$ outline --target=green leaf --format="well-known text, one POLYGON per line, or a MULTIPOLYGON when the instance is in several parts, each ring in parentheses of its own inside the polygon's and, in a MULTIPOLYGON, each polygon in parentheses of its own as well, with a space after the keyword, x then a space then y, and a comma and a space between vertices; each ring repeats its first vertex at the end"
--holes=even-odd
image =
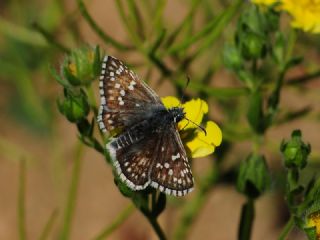
POLYGON ((236 184, 237 190, 250 198, 256 198, 260 196, 269 186, 270 182, 270 177, 268 168, 265 159, 263 155, 256 155, 252 154, 244 161, 242 161, 240 166, 236 184))

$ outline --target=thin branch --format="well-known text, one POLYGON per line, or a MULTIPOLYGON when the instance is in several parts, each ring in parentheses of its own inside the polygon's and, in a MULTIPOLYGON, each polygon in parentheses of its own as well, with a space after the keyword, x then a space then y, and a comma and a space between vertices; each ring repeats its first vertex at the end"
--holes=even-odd
POLYGON ((56 219, 58 215, 58 211, 56 210, 54 210, 51 214, 39 238, 39 240, 44 240, 48 239, 50 231, 52 230, 54 222, 56 219))
POLYGON ((106 44, 110 44, 112 45, 119 50, 125 51, 132 50, 132 47, 130 46, 125 46, 124 44, 120 43, 105 33, 97 24, 90 15, 85 6, 82 0, 77 0, 78 7, 82 15, 87 22, 91 27, 97 34, 101 39, 105 41, 106 44))
POLYGON ((26 238, 26 230, 25 211, 25 195, 26 175, 26 164, 25 160, 21 160, 20 162, 19 177, 19 183, 18 202, 18 219, 19 239, 21 240, 25 240, 26 238))
POLYGON ((105 239, 111 235, 120 225, 122 225, 125 220, 133 213, 135 209, 134 205, 131 204, 125 208, 115 219, 114 221, 103 230, 101 232, 98 236, 93 239, 97 240, 101 240, 105 239))
POLYGON ((207 198, 213 185, 217 182, 218 178, 218 172, 216 168, 215 167, 211 169, 210 170, 207 174, 201 181, 198 187, 198 191, 196 195, 184 206, 181 218, 177 227, 174 233, 173 239, 179 240, 180 239, 186 239, 187 237, 188 232, 190 229, 196 218, 200 213, 200 211, 206 201, 207 198))
POLYGON ((284 240, 287 239, 287 236, 294 226, 294 218, 291 216, 289 220, 286 224, 280 235, 278 239, 280 240, 284 240))
POLYGON ((59 239, 63 240, 67 240, 70 238, 70 234, 71 230, 73 217, 77 198, 77 194, 80 177, 81 168, 82 164, 83 146, 82 142, 78 141, 76 148, 76 153, 73 167, 70 186, 69 188, 67 201, 64 214, 63 224, 63 228, 59 239))
POLYGON ((42 27, 37 23, 33 23, 32 26, 34 30, 38 32, 45 38, 47 42, 58 49, 62 52, 69 54, 70 53, 70 49, 69 49, 65 46, 57 41, 54 36, 42 27))

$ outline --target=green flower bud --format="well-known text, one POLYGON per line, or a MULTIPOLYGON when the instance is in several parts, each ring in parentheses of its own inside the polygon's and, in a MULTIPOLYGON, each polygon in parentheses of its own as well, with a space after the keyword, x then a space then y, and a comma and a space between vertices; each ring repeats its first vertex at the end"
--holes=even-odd
POLYGON ((240 47, 242 56, 246 59, 248 60, 262 58, 266 55, 267 49, 265 39, 258 35, 254 33, 248 33, 244 35, 243 34, 244 39, 241 39, 241 43, 240 47))
POLYGON ((291 139, 287 142, 283 141, 280 148, 281 152, 283 153, 285 166, 289 168, 298 168, 302 169, 306 166, 307 162, 308 155, 309 155, 311 151, 311 147, 310 144, 306 144, 302 141, 301 136, 301 131, 299 130, 295 130, 292 132, 291 139))
POLYGON ((250 155, 247 159, 241 163, 238 175, 237 180, 236 186, 238 191, 244 194, 250 198, 257 198, 266 190, 269 185, 270 180, 268 168, 265 160, 264 156, 260 155, 250 155))
POLYGON ((71 85, 75 86, 84 85, 88 85, 99 75, 100 67, 100 52, 98 46, 94 49, 87 47, 85 48, 79 49, 72 52, 65 60, 62 66, 62 75, 71 85))
POLYGON ((58 107, 60 112, 71 122, 79 122, 84 119, 88 115, 90 108, 87 97, 83 90, 82 90, 78 93, 72 91, 67 89, 64 89, 64 99, 62 99, 58 100, 58 107))
POLYGON ((226 67, 233 70, 237 70, 241 68, 243 65, 243 61, 241 55, 238 50, 234 45, 230 44, 226 44, 224 47, 223 54, 223 60, 226 67))

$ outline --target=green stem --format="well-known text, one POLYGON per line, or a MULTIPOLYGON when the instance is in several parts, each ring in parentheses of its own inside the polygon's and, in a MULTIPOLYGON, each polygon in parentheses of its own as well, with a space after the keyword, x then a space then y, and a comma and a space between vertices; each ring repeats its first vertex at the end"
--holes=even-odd
POLYGON ((58 214, 57 210, 54 210, 50 216, 41 234, 39 238, 39 240, 44 240, 48 239, 50 231, 51 231, 55 220, 56 219, 58 214))
POLYGON ((163 61, 152 52, 149 50, 153 48, 152 47, 148 49, 144 46, 144 44, 140 38, 139 38, 129 22, 128 21, 127 15, 125 14, 124 7, 121 0, 117 0, 116 3, 117 8, 124 26, 125 26, 126 29, 129 36, 130 36, 131 40, 135 46, 140 52, 146 58, 157 67, 164 76, 168 76, 172 74, 169 68, 165 65, 163 61))
POLYGON ((146 216, 148 219, 153 228, 159 239, 160 240, 166 240, 166 237, 158 222, 157 223, 157 219, 151 216, 146 216))
POLYGON ((70 53, 70 50, 66 47, 57 41, 54 36, 42 27, 37 23, 35 23, 32 25, 34 30, 38 32, 45 38, 48 43, 60 50, 60 51, 65 53, 68 54, 70 53))
POLYGON ((105 43, 113 45, 113 46, 119 50, 124 51, 131 50, 132 48, 133 47, 126 46, 121 43, 120 43, 105 33, 96 23, 90 15, 87 10, 82 0, 77 0, 77 3, 80 11, 82 15, 87 22, 90 26, 97 34, 101 39, 105 41, 105 43))
POLYGON ((196 51, 191 57, 191 61, 204 52, 210 47, 211 47, 213 43, 221 34, 225 29, 227 25, 231 20, 235 14, 237 14, 244 1, 242 0, 236 0, 219 16, 218 17, 213 29, 212 30, 209 34, 207 38, 205 38, 203 43, 196 51))
POLYGON ((26 165, 25 160, 21 160, 20 163, 19 183, 18 202, 18 219, 19 239, 21 240, 25 240, 26 238, 26 233, 25 214, 25 193, 26 173, 26 165))
POLYGON ((285 60, 287 61, 291 58, 292 54, 297 38, 297 30, 293 28, 289 28, 291 29, 289 35, 289 37, 287 45, 285 60))
POLYGON ((189 38, 188 38, 183 42, 178 44, 171 47, 168 51, 169 54, 175 54, 179 52, 184 51, 192 45, 200 40, 204 38, 208 35, 209 36, 205 41, 203 45, 199 48, 193 56, 193 59, 201 53, 205 49, 212 44, 212 43, 220 34, 225 28, 226 25, 231 19, 237 11, 243 2, 242 0, 237 0, 236 2, 231 5, 220 15, 215 18, 210 22, 200 31, 189 38))
POLYGON ((255 215, 254 204, 254 200, 251 198, 249 198, 242 208, 241 217, 239 228, 238 237, 239 240, 249 240, 251 237, 252 228, 253 222, 255 215))
POLYGON ((132 214, 135 209, 134 205, 131 204, 123 210, 110 225, 105 228, 96 238, 93 239, 97 240, 102 240, 110 236, 111 232, 112 233, 132 214))
POLYGON ((77 193, 80 177, 82 162, 83 149, 84 149, 82 142, 78 141, 76 147, 75 158, 72 173, 70 187, 68 193, 69 193, 65 209, 63 222, 63 226, 60 239, 62 240, 66 240, 70 238, 70 235, 73 217, 77 198, 77 193))
POLYGON ((173 239, 186 239, 187 237, 188 232, 190 229, 196 218, 200 213, 200 211, 206 201, 212 187, 217 181, 218 179, 218 172, 215 166, 201 181, 198 188, 198 192, 184 207, 182 211, 182 215, 178 225, 174 233, 173 239))
POLYGON ((278 240, 284 240, 288 237, 287 236, 291 230, 294 226, 294 218, 291 216, 289 220, 286 224, 279 237, 278 240))
POLYGON ((307 74, 303 76, 295 77, 292 78, 287 80, 286 83, 288 85, 295 85, 304 84, 315 80, 319 80, 320 72, 320 70, 318 70, 312 73, 308 74, 307 74))
POLYGON ((32 30, 18 25, 10 22, 1 17, 0 18, 0 32, 2 36, 6 36, 24 43, 39 47, 47 47, 48 44, 41 34, 38 33, 33 31, 32 30))

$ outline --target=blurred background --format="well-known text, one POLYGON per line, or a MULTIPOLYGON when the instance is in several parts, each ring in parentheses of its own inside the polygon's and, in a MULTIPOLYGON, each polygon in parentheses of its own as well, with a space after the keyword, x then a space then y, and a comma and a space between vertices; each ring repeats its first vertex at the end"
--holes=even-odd
MULTIPOLYGON (((21 239, 22 235, 29 239, 59 239, 59 233, 64 226, 64 220, 68 217, 65 208, 74 208, 69 239, 95 239, 108 226, 132 203, 123 197, 115 185, 111 169, 102 156, 95 151, 79 143, 77 129, 60 114, 57 108, 57 100, 62 94, 62 87, 55 81, 50 72, 52 67, 58 71, 69 49, 99 45, 102 51, 126 61, 135 63, 134 70, 153 87, 160 96, 177 95, 176 86, 165 78, 161 79, 159 71, 136 52, 123 52, 102 40, 83 17, 79 9, 79 2, 58 0, 29 1, 3 0, 0 4, 0 187, 0 239, 21 239), (78 165, 77 186, 71 190, 76 196, 75 204, 68 207, 68 199, 70 195, 75 158, 82 158, 78 165), (21 205, 26 209, 21 211, 21 205)), ((265 135, 266 141, 261 150, 265 155, 274 180, 282 173, 282 160, 279 148, 282 139, 288 139, 292 131, 298 128, 302 130, 304 141, 312 145, 309 167, 305 171, 306 176, 311 175, 319 168, 320 94, 319 61, 320 37, 300 33, 293 54, 303 56, 305 61, 297 67, 293 68, 286 74, 285 81, 294 81, 305 75, 315 74, 310 80, 284 88, 281 98, 279 120, 265 135), (286 122, 280 122, 292 112, 298 116, 286 122)), ((218 181, 210 190, 203 200, 203 205, 187 235, 189 239, 236 239, 241 209, 246 198, 236 191, 234 186, 226 181, 218 181)), ((230 169, 248 156, 251 143, 242 130, 248 126, 243 121, 246 104, 246 96, 224 97, 211 95, 207 98, 210 107, 209 116, 220 125, 229 144, 221 165, 224 172, 230 169), (234 101, 239 101, 233 112, 234 101), (226 108, 235 115, 228 114, 226 108), (232 133, 239 130, 238 135, 232 133)), ((186 72, 191 78, 191 82, 205 74, 204 67, 212 66, 212 71, 204 84, 213 88, 237 88, 242 86, 234 74, 224 66, 221 59, 223 43, 232 40, 240 10, 247 7, 245 2, 243 7, 239 5, 235 12, 212 45, 208 47, 186 72)), ((276 181, 272 181, 270 190, 256 201, 256 219, 253 226, 252 239, 277 239, 289 215, 281 190, 276 181)), ((92 0, 85 2, 88 11, 98 26, 110 36, 120 42, 131 44, 115 1, 92 0)), ((142 1, 138 6, 150 20, 154 14, 152 6, 160 5, 163 9, 162 25, 170 31, 182 22, 196 1, 180 1, 142 1)), ((111 233, 108 239, 158 239, 142 214, 136 210, 130 210, 127 219, 111 233)), ((190 35, 200 29, 212 18, 229 7, 232 1, 212 1, 202 0, 193 16, 193 29, 188 30, 190 35)), ((181 214, 181 206, 193 198, 197 191, 197 181, 195 192, 181 200, 170 197, 165 211, 160 215, 159 222, 168 236, 173 233, 181 214)), ((193 161, 195 176, 201 176, 211 163, 213 158, 200 158, 193 161)), ((293 229, 289 239, 305 239, 303 233, 293 229)), ((190 96, 202 96, 202 90, 191 88, 190 96)), ((176 67, 174 60, 164 59, 165 63, 172 69, 176 67)), ((99 99, 97 80, 93 85, 97 103, 99 99)), ((282 24, 288 27, 288 17, 284 17, 282 24)), ((181 76, 181 82, 185 83, 185 76, 181 76)))

